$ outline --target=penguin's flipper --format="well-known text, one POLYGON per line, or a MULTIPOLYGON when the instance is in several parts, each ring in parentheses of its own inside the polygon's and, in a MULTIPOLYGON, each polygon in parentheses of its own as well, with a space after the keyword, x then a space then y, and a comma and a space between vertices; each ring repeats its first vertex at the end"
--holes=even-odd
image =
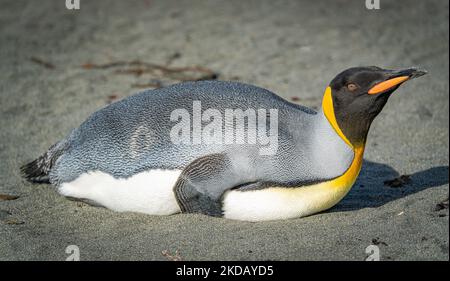
POLYGON ((175 195, 182 212, 187 213, 201 213, 213 216, 222 216, 222 205, 221 200, 222 196, 226 190, 230 189, 234 186, 233 182, 235 178, 231 163, 225 154, 212 154, 197 159, 188 165, 183 171, 177 181, 174 188, 175 195))

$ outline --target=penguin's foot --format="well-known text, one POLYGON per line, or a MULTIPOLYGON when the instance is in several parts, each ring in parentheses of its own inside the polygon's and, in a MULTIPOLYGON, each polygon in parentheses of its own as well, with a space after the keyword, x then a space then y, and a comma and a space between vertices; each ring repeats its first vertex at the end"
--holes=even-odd
POLYGON ((104 208, 106 207, 93 200, 84 198, 79 198, 68 196, 66 196, 67 199, 71 201, 80 202, 84 203, 91 206, 96 207, 104 208))

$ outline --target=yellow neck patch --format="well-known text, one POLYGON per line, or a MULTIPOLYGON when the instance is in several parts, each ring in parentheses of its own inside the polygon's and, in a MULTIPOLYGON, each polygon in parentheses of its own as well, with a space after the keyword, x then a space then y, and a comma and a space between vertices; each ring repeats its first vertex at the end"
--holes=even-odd
POLYGON ((340 137, 352 148, 354 148, 353 144, 351 143, 343 133, 338 124, 335 116, 333 102, 332 98, 331 89, 330 87, 327 87, 325 92, 324 95, 322 105, 323 111, 327 119, 333 128, 340 137))
POLYGON ((364 150, 365 148, 364 144, 358 145, 353 145, 347 138, 343 133, 338 124, 335 115, 332 97, 331 88, 328 86, 324 94, 322 106, 325 115, 330 124, 336 132, 353 150, 355 155, 352 163, 348 169, 344 174, 328 183, 332 186, 349 190, 354 183, 360 171, 362 166, 364 150))

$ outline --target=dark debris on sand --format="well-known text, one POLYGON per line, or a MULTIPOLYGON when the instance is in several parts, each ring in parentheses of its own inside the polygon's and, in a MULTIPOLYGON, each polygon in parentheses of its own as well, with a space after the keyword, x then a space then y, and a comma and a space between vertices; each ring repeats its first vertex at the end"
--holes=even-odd
POLYGON ((450 208, 449 207, 449 198, 447 198, 447 199, 439 203, 435 206, 435 211, 440 211, 446 209, 450 208))
POLYGON ((401 175, 401 176, 391 180, 388 180, 384 181, 384 185, 388 186, 392 188, 399 188, 411 183, 411 179, 410 175, 401 175))

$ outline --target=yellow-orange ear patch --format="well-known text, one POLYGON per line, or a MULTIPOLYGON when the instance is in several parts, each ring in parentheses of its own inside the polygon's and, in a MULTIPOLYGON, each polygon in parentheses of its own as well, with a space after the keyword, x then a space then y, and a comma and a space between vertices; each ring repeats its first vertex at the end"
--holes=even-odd
POLYGON ((377 94, 383 92, 404 82, 409 79, 409 76, 401 76, 399 77, 393 78, 379 83, 372 87, 368 92, 368 94, 377 94))
POLYGON ((325 91, 322 104, 323 111, 325 115, 325 116, 333 128, 336 132, 341 138, 345 142, 351 147, 353 148, 353 146, 351 143, 343 133, 338 124, 335 115, 333 102, 332 97, 332 92, 331 87, 328 86, 325 91))

